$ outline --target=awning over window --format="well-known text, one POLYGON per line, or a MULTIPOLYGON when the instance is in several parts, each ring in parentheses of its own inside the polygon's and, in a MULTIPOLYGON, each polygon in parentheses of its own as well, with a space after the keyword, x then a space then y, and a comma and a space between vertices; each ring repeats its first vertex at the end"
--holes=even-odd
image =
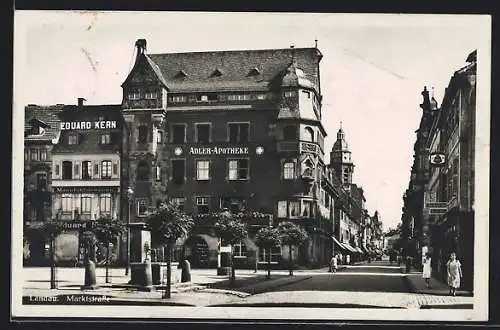
POLYGON ((358 247, 356 247, 356 251, 360 253, 365 253, 362 251, 363 250, 358 247))
POLYGON ((353 253, 357 253, 357 252, 354 247, 353 248, 350 244, 346 243, 342 243, 347 249, 348 250, 353 253))

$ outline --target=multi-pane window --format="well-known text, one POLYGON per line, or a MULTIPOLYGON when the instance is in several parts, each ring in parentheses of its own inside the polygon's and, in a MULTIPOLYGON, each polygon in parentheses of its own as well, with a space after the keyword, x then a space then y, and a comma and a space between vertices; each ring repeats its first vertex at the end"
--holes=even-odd
POLYGON ((148 127, 144 125, 140 125, 142 126, 138 126, 138 143, 147 143, 148 137, 148 127))
POLYGON ((202 123, 204 124, 197 124, 195 125, 196 131, 196 142, 201 143, 209 143, 210 141, 210 131, 211 125, 207 123, 202 123))
POLYGON ((91 179, 92 173, 92 162, 90 161, 83 161, 82 164, 82 180, 87 180, 91 179))
POLYGON ((74 145, 78 144, 78 135, 76 134, 70 134, 68 137, 68 144, 70 145, 74 145))
POLYGON ((84 214, 91 214, 92 210, 92 198, 90 197, 82 197, 81 200, 81 213, 84 214))
POLYGON ((157 143, 162 143, 163 141, 163 133, 162 131, 158 131, 157 134, 157 143))
POLYGON ((171 97, 171 101, 175 103, 180 103, 185 102, 187 101, 187 97, 184 95, 176 95, 171 97))
POLYGON ((234 94, 232 95, 228 95, 228 100, 231 101, 243 101, 250 100, 250 94, 234 94))
POLYGON ((104 134, 102 134, 101 137, 101 144, 106 145, 110 144, 111 142, 111 135, 108 133, 104 134))
POLYGON ((153 91, 147 91, 145 94, 145 99, 156 99, 157 97, 157 93, 153 91))
POLYGON ((210 161, 206 160, 197 160, 196 163, 196 176, 197 180, 209 180, 210 178, 210 161))
POLYGON ((228 125, 229 137, 229 142, 234 143, 243 143, 248 142, 249 138, 249 123, 229 123, 228 125))
POLYGON ((288 216, 291 217, 296 217, 300 216, 300 202, 298 201, 290 201, 288 205, 288 216))
POLYGON ((283 165, 283 178, 286 179, 294 179, 295 177, 295 166, 294 162, 285 162, 283 165))
POLYGON ((287 201, 278 201, 277 207, 278 211, 278 217, 283 218, 287 217, 287 201))
POLYGON ((63 161, 62 164, 62 179, 65 180, 70 180, 72 179, 73 167, 72 162, 70 161, 63 161))
POLYGON ((294 97, 296 96, 296 92, 294 91, 285 91, 284 93, 284 97, 288 98, 289 97, 294 97))
POLYGON ((186 142, 186 126, 183 124, 173 124, 172 127, 173 134, 172 135, 172 143, 177 144, 182 144, 186 142))
POLYGON ((111 213, 112 205, 112 200, 110 195, 101 195, 100 198, 99 202, 100 206, 100 211, 101 215, 108 215, 111 213))
POLYGON ((112 174, 112 162, 108 160, 106 160, 101 162, 101 178, 103 179, 107 179, 111 178, 112 174))
POLYGON ((248 180, 249 178, 249 160, 247 159, 237 159, 235 160, 229 160, 229 180, 248 180))
POLYGON ((303 203, 302 216, 307 217, 312 217, 313 215, 313 205, 311 201, 303 201, 303 203))
POLYGON ((141 199, 137 201, 137 214, 138 216, 142 216, 146 215, 147 210, 147 206, 148 204, 146 199, 141 199))
POLYGON ((31 161, 38 161, 38 150, 36 149, 31 149, 30 153, 31 155, 31 161))
POLYGON ((47 174, 45 173, 38 173, 37 176, 37 189, 39 190, 43 190, 47 189, 47 174))
POLYGON ((233 252, 233 257, 238 258, 246 258, 247 256, 247 249, 246 245, 242 242, 240 241, 232 246, 233 252))
POLYGON ((45 148, 41 148, 43 149, 40 149, 40 161, 46 161, 47 159, 47 150, 45 148))
POLYGON ((139 91, 135 90, 131 91, 128 95, 128 99, 131 100, 138 100, 140 99, 140 95, 139 91))
POLYGON ((209 197, 196 197, 196 201, 197 213, 200 214, 205 214, 209 212, 209 197))
POLYGON ((71 212, 73 211, 72 198, 69 196, 63 196, 61 199, 61 208, 63 212, 71 212))
POLYGON ((270 258, 271 263, 277 263, 280 261, 281 257, 281 249, 280 245, 275 247, 270 248, 272 249, 259 248, 259 262, 268 262, 269 258, 270 258))
POLYGON ((185 172, 185 162, 186 161, 177 159, 178 160, 172 160, 172 182, 177 184, 181 184, 184 182, 185 172))

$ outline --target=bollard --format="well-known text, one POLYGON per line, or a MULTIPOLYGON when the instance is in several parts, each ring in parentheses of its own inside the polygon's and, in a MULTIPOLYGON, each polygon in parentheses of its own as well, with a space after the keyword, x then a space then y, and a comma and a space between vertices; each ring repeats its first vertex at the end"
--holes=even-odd
POLYGON ((191 282, 191 271, 190 262, 186 259, 182 261, 181 281, 182 282, 191 282))

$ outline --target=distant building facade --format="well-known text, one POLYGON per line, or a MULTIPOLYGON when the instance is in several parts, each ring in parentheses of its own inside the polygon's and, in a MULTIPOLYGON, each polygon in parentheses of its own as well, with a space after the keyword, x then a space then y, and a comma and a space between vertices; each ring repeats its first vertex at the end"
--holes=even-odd
POLYGON ((404 196, 403 223, 403 234, 408 244, 407 253, 419 260, 426 251, 432 254, 434 272, 439 276, 444 276, 446 262, 451 252, 455 252, 462 263, 464 272, 463 287, 469 290, 473 289, 474 233, 474 173, 476 66, 476 50, 467 57, 468 64, 454 73, 446 90, 441 106, 439 108, 433 97, 429 98, 429 93, 425 88, 423 93, 424 101, 422 105, 423 113, 415 150, 415 161, 409 188, 404 196))

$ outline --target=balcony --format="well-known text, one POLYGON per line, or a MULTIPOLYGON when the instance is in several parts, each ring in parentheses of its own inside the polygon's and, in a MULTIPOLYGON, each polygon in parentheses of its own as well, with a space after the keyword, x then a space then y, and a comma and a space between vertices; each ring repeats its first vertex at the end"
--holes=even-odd
POLYGON ((305 153, 311 153, 317 156, 319 152, 319 148, 317 144, 315 143, 300 141, 279 141, 281 142, 277 142, 277 149, 278 153, 287 152, 298 153, 296 152, 305 153))

